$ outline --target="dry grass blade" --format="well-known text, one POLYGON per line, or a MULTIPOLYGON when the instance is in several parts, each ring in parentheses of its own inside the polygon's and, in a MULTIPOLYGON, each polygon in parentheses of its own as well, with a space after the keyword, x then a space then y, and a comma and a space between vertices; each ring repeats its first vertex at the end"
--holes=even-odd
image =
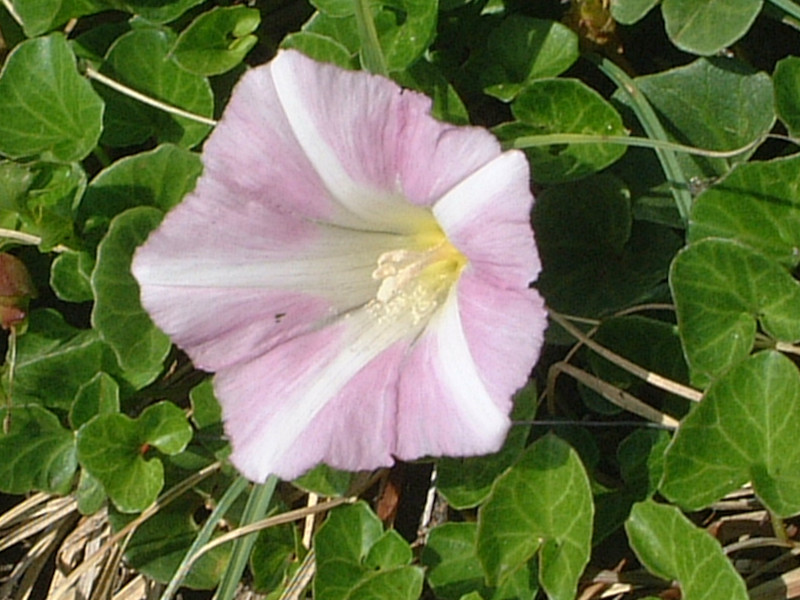
POLYGON ((67 597, 70 590, 83 575, 115 548, 116 544, 125 538, 143 522, 150 518, 165 506, 178 498, 201 481, 217 471, 222 466, 219 461, 208 466, 189 477, 163 494, 158 500, 122 529, 108 539, 98 551, 84 559, 83 563, 72 571, 64 580, 58 588, 52 590, 48 600, 62 600, 67 597))
POLYGON ((0 529, 2 533, 0 540, 0 552, 35 535, 40 532, 49 528, 77 510, 77 504, 73 497, 58 497, 46 494, 37 494, 10 510, 0 518, 0 529))
POLYGON ((564 328, 567 332, 599 355, 635 376, 654 386, 697 403, 702 399, 702 392, 669 379, 647 370, 600 345, 570 323, 560 314, 551 311, 549 314, 550 318, 564 328))
MULTIPOLYGON (((91 516, 83 518, 76 528, 66 537, 59 551, 55 574, 50 587, 50 593, 60 588, 70 572, 74 570, 85 558, 94 554, 110 536, 111 532, 105 509, 91 516)), ((69 596, 69 600, 82 600, 90 598, 100 569, 100 565, 96 565, 87 571, 82 577, 78 579, 69 596)))
POLYGON ((783 574, 779 577, 758 586, 749 591, 749 596, 751 600, 788 600, 800 597, 800 568, 796 568, 783 574))
POLYGON ((49 524, 43 529, 37 527, 37 538, 31 541, 31 545, 24 556, 14 567, 12 571, 0 589, 0 598, 12 600, 27 600, 39 582, 40 575, 63 539, 73 527, 78 518, 77 512, 69 510, 66 515, 61 515, 59 519, 46 518, 49 524))
POLYGON ((548 375, 548 380, 554 381, 560 372, 566 373, 601 395, 615 405, 650 421, 671 429, 677 429, 679 421, 668 415, 653 408, 632 395, 590 374, 567 363, 559 362, 552 366, 548 375))

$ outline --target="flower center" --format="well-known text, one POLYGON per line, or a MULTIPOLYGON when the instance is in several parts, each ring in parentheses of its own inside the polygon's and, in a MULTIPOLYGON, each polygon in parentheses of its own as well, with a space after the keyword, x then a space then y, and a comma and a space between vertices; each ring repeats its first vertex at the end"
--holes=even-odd
POLYGON ((405 315, 409 316, 415 325, 427 318, 446 297, 451 287, 457 280, 467 260, 461 252, 453 246, 438 226, 434 230, 422 232, 413 237, 409 247, 385 252, 379 256, 372 278, 380 282, 376 295, 367 305, 368 311, 380 321, 393 320, 405 315))

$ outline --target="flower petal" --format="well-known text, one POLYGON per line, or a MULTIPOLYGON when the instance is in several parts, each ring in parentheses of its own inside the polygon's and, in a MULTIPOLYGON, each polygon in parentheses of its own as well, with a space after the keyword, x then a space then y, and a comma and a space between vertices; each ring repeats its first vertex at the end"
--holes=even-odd
POLYGON ((374 297, 379 283, 372 276, 379 255, 403 246, 402 236, 325 226, 252 203, 236 204, 229 188, 208 177, 201 178, 196 190, 171 212, 135 255, 132 270, 140 285, 142 303, 157 325, 186 351, 200 369, 215 370, 258 356, 282 341, 365 304, 374 297), (213 226, 224 222, 225 229, 213 226))
POLYGON ((404 364, 399 384, 396 456, 407 461, 428 455, 464 456, 489 453, 497 450, 502 444, 510 424, 508 415, 512 403, 508 396, 501 403, 492 397, 483 382, 465 339, 458 308, 456 293, 451 293, 446 302, 431 320, 425 331, 415 343, 404 364))
POLYGON ((533 201, 529 186, 528 164, 522 152, 510 151, 499 156, 465 179, 438 201, 433 208, 434 215, 452 243, 469 259, 471 266, 504 287, 523 289, 536 278, 541 268, 530 225, 530 211, 533 201))
POLYGON ((475 271, 467 269, 462 275, 458 284, 458 303, 465 339, 481 379, 493 399, 500 405, 526 383, 532 366, 538 360, 547 324, 547 313, 541 296, 533 289, 505 290, 482 278, 475 271))
POLYGON ((233 447, 232 462, 249 478, 261 482, 271 473, 286 479, 292 479, 319 462, 353 470, 369 469, 392 464, 392 453, 395 444, 396 378, 407 345, 408 331, 403 326, 382 327, 363 309, 334 324, 288 341, 256 360, 218 372, 215 378, 215 388, 222 407, 225 426, 233 447))
POLYGON ((301 145, 335 197, 355 212, 371 220, 384 218, 381 211, 390 204, 396 207, 400 198, 418 205, 429 206, 459 181, 500 154, 500 145, 490 133, 479 127, 458 127, 437 121, 430 117, 431 100, 422 94, 402 89, 390 80, 360 72, 344 72, 330 65, 321 65, 296 52, 284 51, 272 62, 273 78, 286 115, 301 145))

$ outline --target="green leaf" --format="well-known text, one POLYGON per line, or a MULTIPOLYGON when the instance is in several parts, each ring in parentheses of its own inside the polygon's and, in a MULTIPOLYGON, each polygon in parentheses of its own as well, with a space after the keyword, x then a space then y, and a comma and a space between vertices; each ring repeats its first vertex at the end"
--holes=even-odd
POLYGON ((140 206, 152 206, 166 212, 179 203, 184 196, 194 188, 196 181, 202 170, 202 165, 199 155, 171 144, 163 144, 152 150, 124 157, 102 170, 89 184, 78 211, 79 220, 90 221, 86 228, 103 230, 114 216, 128 209, 140 206))
POLYGON ((70 411, 70 424, 75 431, 97 414, 112 414, 120 411, 119 385, 111 376, 103 372, 98 372, 95 376, 80 387, 70 411))
POLYGON ((788 268, 793 268, 800 264, 800 198, 797 193, 800 183, 800 154, 764 162, 752 162, 736 166, 725 179, 701 193, 693 205, 687 239, 692 243, 708 237, 720 237, 739 241, 751 247, 788 268))
POLYGON ((299 537, 297 528, 289 524, 275 527, 271 527, 260 532, 252 551, 249 565, 254 578, 253 587, 258 591, 266 593, 275 592, 280 589, 287 579, 298 567, 298 557, 302 555, 303 550, 299 537))
POLYGON ((696 54, 708 56, 718 53, 741 38, 750 28, 762 8, 763 0, 727 0, 723 3, 716 0, 663 0, 662 11, 668 36, 675 45, 682 50, 696 54))
POLYGON ((650 429, 637 429, 620 444, 617 453, 621 476, 629 487, 643 499, 652 496, 656 491, 663 474, 666 449, 671 437, 666 431, 650 429))
POLYGON ((473 522, 448 522, 431 530, 427 543, 423 548, 421 560, 426 569, 428 583, 437 597, 442 600, 459 600, 471 592, 481 598, 488 598, 494 600, 533 600, 538 590, 538 585, 529 567, 525 565, 512 574, 500 588, 489 588, 484 583, 484 575, 477 553, 477 524, 473 522))
POLYGON ((773 77, 773 81, 775 88, 775 96, 776 110, 779 117, 786 126, 790 135, 794 137, 800 136, 800 57, 788 56, 777 63, 773 77))
MULTIPOLYGON (((763 137, 770 131, 775 120, 772 82, 769 76, 733 59, 716 58, 708 59, 702 58, 687 65, 635 79, 636 84, 652 105, 673 141, 705 149, 725 151, 738 149, 763 137)), ((678 153, 678 161, 688 180, 693 177, 700 180, 717 177, 728 172, 733 164, 745 160, 753 151, 731 158, 712 158, 678 153)), ((624 101, 624 97, 618 93, 614 97, 624 101)))
POLYGON ((164 466, 158 458, 144 459, 150 446, 154 446, 165 454, 176 454, 185 448, 192 436, 192 431, 183 412, 171 402, 162 402, 148 407, 137 420, 119 413, 98 415, 82 426, 77 435, 78 458, 81 464, 90 474, 101 482, 106 492, 118 509, 123 512, 139 512, 155 501, 164 484, 164 466))
POLYGON ((407 543, 395 534, 384 534, 380 519, 362 502, 350 506, 338 508, 332 512, 315 537, 317 572, 314 582, 314 596, 334 600, 346 599, 350 600, 363 599, 387 600, 398 599, 416 600, 422 592, 423 575, 421 569, 408 565, 410 554, 407 543))
POLYGON ((209 378, 203 381, 192 389, 189 394, 192 409, 191 414, 191 418, 198 429, 220 424, 222 420, 222 415, 221 408, 218 401, 215 396, 211 379, 209 378))
POLYGON ((326 36, 308 31, 303 31, 287 35, 281 42, 281 48, 297 50, 318 61, 331 63, 350 70, 355 66, 353 56, 347 48, 334 39, 326 36))
POLYGON ((121 367, 142 385, 152 382, 162 370, 164 360, 172 347, 169 338, 156 327, 139 303, 139 286, 130 271, 132 257, 136 248, 144 242, 148 235, 159 223, 162 217, 161 211, 148 207, 139 207, 123 212, 112 220, 108 233, 98 248, 97 263, 91 281, 95 302, 91 317, 93 325, 103 339, 113 350, 121 367))
POLYGON ((632 546, 638 558, 651 572, 667 580, 677 580, 681 588, 681 597, 686 600, 747 600, 748 596, 744 583, 724 553, 719 543, 706 532, 697 528, 675 507, 660 505, 648 500, 634 506, 625 528, 632 546))
POLYGON ((657 4, 659 0, 611 0, 611 14, 614 20, 623 25, 632 25, 640 20, 657 4))
POLYGON ((77 489, 74 491, 80 513, 84 515, 90 515, 95 513, 101 509, 107 500, 107 497, 100 482, 81 468, 77 489))
POLYGON ((320 464, 293 481, 293 485, 308 492, 317 494, 321 496, 338 497, 344 497, 350 489, 354 479, 354 474, 350 472, 335 469, 324 464, 320 464))
POLYGON ((516 14, 512 14, 489 32, 486 55, 482 61, 486 63, 482 73, 482 82, 486 93, 507 102, 516 97, 526 84, 536 79, 555 77, 567 70, 579 58, 578 37, 571 29, 556 21, 537 19, 516 14))
MULTIPOLYGON (((176 501, 166 505, 154 515, 136 527, 135 532, 126 545, 125 561, 129 567, 160 583, 165 583, 170 580, 200 530, 196 518, 207 510, 202 497, 196 493, 187 493, 176 501)), ((213 589, 217 584, 229 561, 231 550, 231 544, 223 544, 201 555, 191 568, 183 586, 194 589, 213 589)), ((133 519, 135 515, 117 513, 113 508, 109 512, 109 518, 115 530, 119 530, 133 519)))
POLYGON ((431 114, 437 119, 460 125, 468 125, 470 121, 468 112, 457 92, 436 66, 424 59, 420 59, 405 71, 398 72, 393 75, 395 81, 401 85, 424 93, 433 99, 431 114))
POLYGON ((39 162, 24 164, 9 162, 0 163, 0 182, 9 185, 4 194, 0 192, 0 208, 13 212, 15 216, 15 226, 27 233, 40 237, 39 247, 45 253, 60 244, 78 246, 79 242, 76 237, 73 223, 76 204, 86 188, 86 174, 78 163, 58 164, 39 162))
POLYGON ((666 455, 664 478, 660 487, 661 492, 672 500, 690 509, 698 509, 706 506, 751 480, 755 491, 770 510, 783 518, 800 513, 800 446, 796 443, 800 435, 800 376, 795 365, 781 353, 764 350, 733 367, 710 386, 702 402, 685 418, 666 455))
POLYGON ((73 18, 100 12, 108 8, 107 3, 102 0, 12 0, 12 5, 22 21, 27 37, 34 37, 47 32, 73 18))
POLYGON ((158 24, 171 22, 179 17, 191 8, 205 2, 205 0, 111 0, 118 8, 140 16, 149 21, 158 24))
POLYGON ((435 36, 438 11, 438 0, 395 0, 391 6, 381 8, 375 17, 376 28, 389 71, 400 71, 406 69, 421 56, 435 36))
MULTIPOLYGON (((204 117, 210 118, 213 112, 214 100, 208 79, 189 72, 179 66, 169 55, 175 39, 168 32, 156 29, 136 29, 119 38, 110 48, 101 70, 106 75, 138 91, 155 99, 204 117)), ((104 87, 98 87, 107 104, 102 142, 112 146, 125 146, 138 144, 153 136, 160 142, 172 142, 188 149, 196 145, 210 132, 210 126, 196 121, 176 116, 144 104, 104 87)))
MULTIPOLYGON (((0 490, 5 493, 14 494, 25 494, 32 491, 43 491, 62 494, 69 492, 77 465, 73 433, 62 427, 57 417, 40 406, 32 405, 22 406, 18 404, 11 409, 10 428, 7 434, 0 432, 0 454, 5 457, 0 463, 0 490)), ((5 420, 9 409, 2 407, 0 411, 0 419, 5 420)))
MULTIPOLYGON (((495 133, 504 141, 521 137, 565 133, 595 135, 626 135, 627 131, 618 112, 596 92, 577 79, 539 79, 526 87, 512 104, 512 112, 519 122, 503 125, 495 129, 495 133)), ((625 152, 625 146, 620 144, 563 144, 527 147, 525 151, 531 164, 532 179, 541 183, 548 183, 575 180, 603 169, 618 160, 625 152)))
MULTIPOLYGON (((492 455, 462 458, 440 458, 437 467, 437 489, 452 507, 461 510, 478 506, 489 496, 494 480, 514 462, 524 449, 530 430, 530 426, 514 425, 510 431, 502 448, 492 455)), ((537 394, 535 386, 529 385, 516 395, 512 421, 529 421, 533 419, 537 408, 537 394)))
MULTIPOLYGON (((435 36, 438 12, 436 0, 393 0, 386 3, 372 1, 373 17, 381 46, 390 72, 403 71, 419 59, 435 36)), ((354 5, 352 0, 322 0, 314 3, 321 12, 313 17, 303 28, 304 32, 312 33, 330 38, 354 54, 360 50, 360 43, 354 13, 354 5)))
POLYGON ((736 241, 710 238, 692 244, 680 252, 674 260, 670 272, 670 284, 676 306, 679 330, 693 383, 702 387, 749 354, 753 346, 758 322, 767 335, 778 341, 793 342, 800 339, 800 285, 787 271, 774 261, 736 241))
POLYGON ((602 174, 572 183, 549 187, 540 194, 534 207, 533 221, 543 266, 537 285, 550 307, 562 313, 598 317, 651 298, 666 277, 670 258, 681 247, 681 241, 670 229, 644 222, 632 223, 627 189, 613 176, 602 174))
POLYGON ((260 25, 260 12, 256 9, 250 9, 242 6, 216 7, 198 16, 179 36, 173 48, 172 53, 177 63, 189 71, 204 76, 221 74, 237 66, 257 42, 257 37, 252 34, 260 25))
POLYGON ((480 509, 478 519, 478 554, 490 584, 500 583, 537 553, 539 558, 539 581, 549 597, 555 600, 573 600, 579 578, 590 556, 593 509, 590 484, 577 453, 567 444, 550 433, 530 446, 515 465, 496 481, 490 497, 480 509))
POLYGON ((50 280, 50 286, 58 297, 67 302, 85 302, 93 299, 90 281, 91 273, 94 267, 94 257, 87 252, 66 251, 58 255, 51 265, 50 280))
POLYGON ((96 145, 102 129, 103 103, 89 83, 78 74, 73 53, 62 34, 52 35, 23 42, 10 53, 0 76, 0 114, 4 115, 0 123, 0 153, 13 158, 37 156, 44 160, 56 162, 68 162, 80 160, 87 156, 96 145))
POLYGON ((78 330, 66 323, 62 315, 53 309, 34 310, 30 315, 28 332, 18 340, 13 395, 15 403, 22 404, 35 403, 64 411, 69 410, 80 388, 105 367, 107 349, 94 330, 78 330))

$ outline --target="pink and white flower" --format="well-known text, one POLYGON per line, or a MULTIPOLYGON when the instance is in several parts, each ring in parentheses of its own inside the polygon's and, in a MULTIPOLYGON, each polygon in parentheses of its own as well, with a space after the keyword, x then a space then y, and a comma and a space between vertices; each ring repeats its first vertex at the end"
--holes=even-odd
POLYGON ((428 455, 472 456, 498 450, 507 434, 512 394, 524 384, 540 352, 547 317, 540 295, 528 287, 541 269, 528 217, 532 203, 527 162, 520 151, 502 152, 496 140, 484 129, 443 124, 430 117, 431 100, 381 77, 318 63, 294 51, 283 51, 269 64, 250 70, 237 85, 222 118, 203 150, 204 171, 194 191, 168 216, 135 255, 133 271, 141 287, 141 301, 153 319, 202 369, 215 372, 214 383, 232 449, 231 461, 251 480, 262 481, 271 473, 290 480, 320 462, 348 470, 370 469, 428 455))

